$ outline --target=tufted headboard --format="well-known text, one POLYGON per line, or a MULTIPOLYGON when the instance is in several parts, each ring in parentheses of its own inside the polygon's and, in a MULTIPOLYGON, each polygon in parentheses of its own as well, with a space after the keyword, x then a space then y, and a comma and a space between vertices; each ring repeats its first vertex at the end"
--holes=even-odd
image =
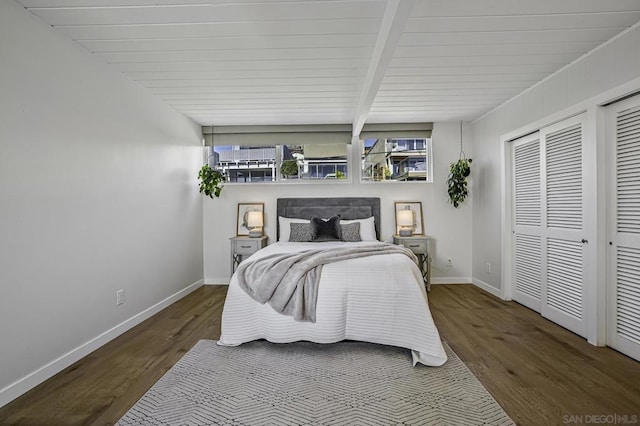
MULTIPOLYGON (((327 218, 340 213, 342 220, 364 219, 373 216, 375 221, 376 238, 380 241, 380 199, 376 197, 344 197, 340 198, 279 198, 277 201, 277 216, 292 218, 308 219, 312 216, 327 218)), ((280 235, 279 224, 278 224, 277 235, 280 235)))

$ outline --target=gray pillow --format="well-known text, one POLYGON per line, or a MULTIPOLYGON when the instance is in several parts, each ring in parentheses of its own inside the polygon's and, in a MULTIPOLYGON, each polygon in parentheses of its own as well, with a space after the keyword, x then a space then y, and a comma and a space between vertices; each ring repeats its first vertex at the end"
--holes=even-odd
POLYGON ((354 223, 346 224, 340 224, 341 230, 341 236, 343 241, 348 242, 358 242, 362 241, 360 234, 360 225, 359 221, 354 223))
POLYGON ((312 241, 314 236, 312 230, 311 223, 290 223, 290 231, 289 242, 308 242, 312 241))

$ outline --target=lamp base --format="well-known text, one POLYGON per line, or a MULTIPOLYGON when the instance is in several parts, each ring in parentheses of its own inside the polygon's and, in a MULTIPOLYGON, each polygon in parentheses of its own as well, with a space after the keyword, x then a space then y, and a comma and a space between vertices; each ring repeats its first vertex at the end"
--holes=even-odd
POLYGON ((257 238, 262 237, 262 230, 253 229, 249 231, 249 237, 253 238, 257 238))
POLYGON ((399 236, 405 237, 409 237, 413 235, 413 233, 411 229, 400 229, 399 232, 399 236))

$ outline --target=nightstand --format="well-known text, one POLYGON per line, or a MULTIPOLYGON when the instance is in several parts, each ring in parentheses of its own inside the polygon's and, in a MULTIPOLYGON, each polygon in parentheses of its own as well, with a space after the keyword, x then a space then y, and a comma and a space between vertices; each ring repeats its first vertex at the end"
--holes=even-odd
POLYGON ((257 237, 254 238, 245 236, 230 237, 231 243, 231 274, 234 274, 236 268, 239 263, 267 245, 267 236, 257 237))
POLYGON ((424 235, 415 235, 407 237, 396 235, 393 238, 393 243, 397 245, 402 245, 412 250, 418 259, 418 266, 421 272, 428 291, 430 290, 430 279, 431 267, 430 269, 431 258, 429 254, 429 241, 431 237, 424 235))

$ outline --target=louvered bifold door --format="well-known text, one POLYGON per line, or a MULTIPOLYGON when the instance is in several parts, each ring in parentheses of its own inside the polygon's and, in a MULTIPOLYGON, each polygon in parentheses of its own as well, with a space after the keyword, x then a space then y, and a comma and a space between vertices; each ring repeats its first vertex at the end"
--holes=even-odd
POLYGON ((585 238, 584 224, 585 198, 583 181, 585 172, 583 150, 584 115, 580 115, 540 130, 543 163, 543 188, 544 200, 542 204, 543 230, 543 255, 545 266, 542 272, 542 315, 582 336, 586 336, 586 325, 584 307, 584 301, 586 282, 590 277, 583 273, 583 268, 588 242, 585 238))
POLYGON ((612 152, 610 166, 610 196, 610 211, 613 212, 609 226, 610 253, 608 289, 607 342, 610 346, 640 361, 640 95, 635 97, 610 105, 607 114, 607 146, 612 152))
POLYGON ((538 132, 516 140, 512 144, 513 184, 513 195, 514 204, 513 208, 514 228, 512 245, 514 249, 512 270, 514 287, 512 297, 516 301, 540 313, 541 285, 542 234, 541 229, 541 183, 540 142, 538 132))

